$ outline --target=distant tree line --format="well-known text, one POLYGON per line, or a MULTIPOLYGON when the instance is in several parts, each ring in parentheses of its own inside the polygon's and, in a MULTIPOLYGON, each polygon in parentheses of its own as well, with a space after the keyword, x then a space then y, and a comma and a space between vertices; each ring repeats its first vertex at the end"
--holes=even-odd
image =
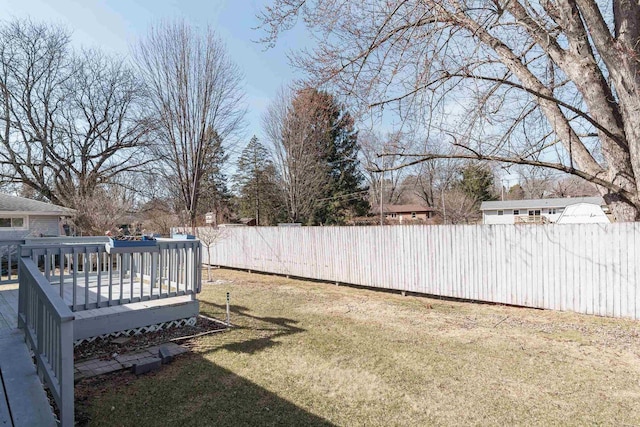
POLYGON ((556 177, 537 167, 518 167, 518 184, 505 187, 492 161, 480 163, 458 158, 437 143, 423 143, 415 133, 397 131, 386 135, 357 129, 356 120, 344 103, 331 93, 307 85, 283 89, 263 116, 263 139, 244 140, 242 74, 229 57, 221 40, 211 29, 200 32, 179 21, 155 26, 133 47, 130 61, 94 50, 72 49, 70 32, 58 26, 19 20, 0 23, 0 185, 37 199, 50 201, 76 210, 75 225, 86 234, 102 234, 106 230, 138 221, 141 230, 168 233, 171 226, 202 226, 205 213, 213 213, 215 224, 253 218, 259 226, 293 222, 309 225, 344 225, 371 214, 371 207, 380 204, 420 203, 435 209, 442 223, 469 223, 479 220, 478 205, 484 200, 593 194, 593 186, 578 178, 556 177), (407 166, 407 153, 419 151, 419 146, 436 155, 407 166))
POLYGON ((180 21, 156 25, 133 47, 131 61, 94 50, 72 49, 70 32, 59 26, 14 19, 0 24, 0 177, 3 188, 18 189, 21 194, 76 209, 75 225, 85 233, 97 233, 144 218, 149 230, 168 232, 170 225, 200 226, 205 213, 213 212, 218 223, 244 217, 255 218, 261 226, 291 221, 307 224, 342 224, 351 217, 368 213, 368 201, 359 162, 359 147, 353 118, 330 94, 309 88, 290 92, 288 97, 264 120, 269 146, 253 137, 233 165, 227 153, 240 150, 245 110, 241 91, 242 73, 230 59, 221 40, 211 29, 199 33, 180 21))

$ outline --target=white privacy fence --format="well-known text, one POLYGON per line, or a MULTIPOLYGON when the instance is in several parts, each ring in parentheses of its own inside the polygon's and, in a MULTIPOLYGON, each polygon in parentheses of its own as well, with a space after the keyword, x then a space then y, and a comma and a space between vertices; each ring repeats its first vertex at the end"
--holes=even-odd
POLYGON ((640 275, 640 223, 616 223, 618 224, 424 226, 346 227, 302 227, 298 228, 252 227, 233 228, 225 231, 211 247, 211 260, 203 247, 203 261, 216 265, 329 281, 442 296, 617 317, 640 318, 640 292, 637 285, 640 275))

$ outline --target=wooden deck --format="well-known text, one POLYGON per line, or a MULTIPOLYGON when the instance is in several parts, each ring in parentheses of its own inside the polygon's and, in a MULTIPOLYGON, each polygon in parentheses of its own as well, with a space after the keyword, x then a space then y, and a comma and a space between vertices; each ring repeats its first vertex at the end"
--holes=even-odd
POLYGON ((0 332, 17 328, 18 297, 18 284, 10 284, 8 285, 0 285, 0 332))
MULTIPOLYGON (((122 282, 114 282, 109 286, 109 274, 87 275, 88 281, 78 281, 74 287, 69 283, 63 284, 63 300, 74 312, 74 341, 112 333, 194 317, 198 315, 199 305, 194 294, 182 295, 185 291, 177 289, 175 285, 165 285, 153 287, 148 281, 137 278, 124 277, 122 282)), ((51 284, 59 295, 59 284, 51 284)))
POLYGON ((0 426, 53 426, 57 425, 46 394, 39 379, 24 339, 24 335, 17 327, 18 297, 18 284, 0 285, 0 426))
POLYGON ((51 240, 41 239, 25 242, 20 247, 18 268, 19 286, 0 278, 0 336, 8 339, 0 341, 0 389, 0 426, 21 425, 53 425, 49 419, 36 420, 28 417, 42 409, 43 415, 52 413, 41 384, 46 385, 59 410, 61 427, 74 426, 74 387, 73 346, 81 340, 102 336, 140 333, 166 327, 180 326, 195 320, 200 308, 195 295, 200 291, 201 273, 201 244, 198 240, 160 239, 152 246, 113 247, 102 236, 85 239, 67 238, 51 240), (33 364, 32 355, 37 367, 37 374, 33 364), (22 409, 39 408, 29 412, 22 409), (17 405, 15 415, 12 406, 17 405))
MULTIPOLYGON (((65 277, 63 287, 63 299, 72 310, 76 312, 98 308, 133 303, 161 298, 170 298, 183 295, 185 290, 174 283, 170 285, 165 282, 161 285, 152 286, 147 279, 141 280, 139 276, 132 278, 128 276, 119 277, 117 272, 110 278, 108 273, 99 274, 91 273, 76 282, 76 286, 65 277)), ((60 294, 58 276, 51 277, 52 286, 56 289, 56 293, 60 294)))
MULTIPOLYGON (((199 304, 193 295, 176 295, 171 297, 158 299, 159 288, 153 289, 153 294, 149 294, 149 286, 145 285, 143 290, 138 282, 132 288, 128 282, 120 294, 120 286, 114 286, 112 290, 113 299, 121 300, 122 304, 86 310, 80 309, 74 313, 75 317, 74 326, 74 340, 79 340, 111 333, 193 317, 199 314, 199 304), (130 304, 131 294, 134 302, 130 304)), ((8 331, 15 330, 17 326, 18 298, 18 284, 13 285, 0 285, 0 331, 8 331)), ((87 290, 83 286, 80 291, 76 291, 76 304, 78 308, 83 307, 86 300, 95 305, 97 298, 97 280, 95 276, 87 290)), ((74 296, 70 286, 64 292, 64 301, 71 307, 74 296)), ((108 287, 102 286, 100 290, 103 304, 107 304, 109 292, 108 287)), ((163 286, 164 294, 167 294, 167 287, 163 286)), ((59 292, 58 284, 52 286, 59 292)))
POLYGON ((199 312, 199 302, 190 295, 185 295, 168 298, 151 300, 95 309, 79 311, 75 313, 74 328, 74 341, 118 332, 132 330, 152 325, 156 325, 197 316, 199 312))

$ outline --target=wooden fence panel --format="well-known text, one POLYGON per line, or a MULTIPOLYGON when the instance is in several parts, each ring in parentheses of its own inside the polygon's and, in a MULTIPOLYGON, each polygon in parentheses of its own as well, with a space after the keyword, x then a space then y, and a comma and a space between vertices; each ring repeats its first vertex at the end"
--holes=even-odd
POLYGON ((614 224, 530 225, 480 225, 352 227, 241 227, 227 229, 210 249, 211 257, 203 250, 203 262, 221 266, 336 282, 427 294, 615 317, 640 319, 640 293, 637 288, 637 280, 640 276, 640 223, 618 223, 614 224))

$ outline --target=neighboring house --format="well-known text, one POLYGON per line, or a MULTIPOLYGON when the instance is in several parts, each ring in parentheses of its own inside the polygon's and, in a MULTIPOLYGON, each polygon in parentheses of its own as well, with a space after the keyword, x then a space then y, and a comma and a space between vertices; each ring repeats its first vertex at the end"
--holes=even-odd
POLYGON ((53 237, 64 235, 63 226, 63 218, 74 216, 74 210, 47 203, 26 198, 0 194, 0 240, 20 240, 26 237, 53 237))
MULTIPOLYGON (((412 204, 406 205, 383 205, 383 212, 385 219, 385 221, 391 224, 402 224, 425 223, 432 223, 432 219, 435 215, 435 209, 427 206, 412 204)), ((372 209, 372 213, 380 213, 372 209)))
POLYGON ((561 223, 584 222, 602 222, 603 215, 608 222, 606 215, 608 208, 601 197, 577 197, 575 198, 564 198, 499 201, 488 201, 482 202, 480 209, 483 214, 483 224, 507 224, 530 223, 558 223, 566 210, 568 214, 561 223))

